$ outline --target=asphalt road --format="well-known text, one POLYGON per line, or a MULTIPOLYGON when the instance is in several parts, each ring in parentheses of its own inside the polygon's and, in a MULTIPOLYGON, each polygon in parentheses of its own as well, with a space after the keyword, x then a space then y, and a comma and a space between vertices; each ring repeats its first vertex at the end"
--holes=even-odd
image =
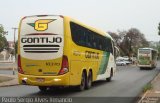
MULTIPOLYGON (((66 88, 55 90, 45 93, 41 93, 37 87, 33 86, 22 86, 2 87, 0 89, 0 97, 4 96, 11 97, 30 97, 34 96, 56 97, 92 97, 92 103, 94 102, 97 103, 97 99, 104 100, 103 102, 106 101, 107 98, 98 98, 96 99, 96 97, 109 97, 107 101, 111 101, 111 103, 118 103, 121 101, 115 102, 116 101, 112 102, 112 101, 118 99, 116 98, 123 99, 129 99, 122 102, 123 103, 129 103, 142 92, 144 86, 154 78, 160 71, 160 63, 159 63, 157 68, 152 70, 140 70, 138 67, 134 66, 126 66, 118 67, 116 76, 113 78, 111 82, 107 82, 103 80, 102 81, 94 82, 92 88, 88 90, 86 90, 82 92, 78 92, 73 88, 66 88)), ((80 99, 79 101, 87 99, 88 98, 77 98, 80 99)))

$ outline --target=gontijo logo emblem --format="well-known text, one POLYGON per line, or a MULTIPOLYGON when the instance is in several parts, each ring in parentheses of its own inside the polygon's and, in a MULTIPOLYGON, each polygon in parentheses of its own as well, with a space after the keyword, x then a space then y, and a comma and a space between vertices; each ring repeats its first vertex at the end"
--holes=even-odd
POLYGON ((40 31, 44 31, 48 29, 48 24, 57 19, 40 19, 36 21, 34 22, 36 23, 29 23, 27 24, 33 27, 34 27, 35 30, 40 31))

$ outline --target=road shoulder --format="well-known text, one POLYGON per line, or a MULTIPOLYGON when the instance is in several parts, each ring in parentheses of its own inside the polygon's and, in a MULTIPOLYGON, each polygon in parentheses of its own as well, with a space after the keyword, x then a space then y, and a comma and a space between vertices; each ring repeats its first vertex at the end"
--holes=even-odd
POLYGON ((0 87, 1 87, 11 86, 18 85, 18 82, 17 75, 11 76, 13 75, 8 75, 0 74, 0 87))
POLYGON ((147 90, 143 95, 141 99, 140 99, 138 103, 159 103, 160 101, 160 72, 151 82, 152 86, 152 89, 151 90, 147 90))

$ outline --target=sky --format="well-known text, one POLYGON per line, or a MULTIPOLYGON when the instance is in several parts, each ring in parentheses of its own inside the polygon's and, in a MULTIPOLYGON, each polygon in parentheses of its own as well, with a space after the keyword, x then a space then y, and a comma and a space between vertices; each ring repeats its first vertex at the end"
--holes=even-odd
MULTIPOLYGON (((4 27, 5 31, 8 31, 8 35, 6 35, 8 41, 13 41, 13 37, 14 32, 12 28, 14 27, 18 28, 21 17, 22 19, 24 16, 35 15, 47 14, 56 15, 64 15, 69 16, 86 24, 95 28, 108 32, 108 31, 113 32, 117 32, 118 30, 122 31, 124 30, 128 30, 131 28, 135 28, 139 29, 141 33, 143 33, 148 41, 160 41, 160 36, 158 36, 158 25, 160 21, 160 0, 1 0, 0 5, 0 22, 4 27)), ((16 32, 16 40, 17 38, 18 32, 16 32)))

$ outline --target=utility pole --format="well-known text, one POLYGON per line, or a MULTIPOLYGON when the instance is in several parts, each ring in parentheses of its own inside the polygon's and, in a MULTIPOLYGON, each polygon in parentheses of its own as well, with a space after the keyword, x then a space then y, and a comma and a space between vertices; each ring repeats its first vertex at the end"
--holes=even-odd
POLYGON ((14 31, 14 47, 15 45, 15 40, 16 30, 19 28, 14 28, 16 27, 12 28, 14 31))
MULTIPOLYGON (((15 46, 16 42, 15 40, 16 30, 19 29, 14 27, 12 28, 14 31, 14 59, 16 62, 16 46, 15 48, 16 44, 15 46)), ((14 66, 13 68, 13 75, 15 75, 14 66)))

